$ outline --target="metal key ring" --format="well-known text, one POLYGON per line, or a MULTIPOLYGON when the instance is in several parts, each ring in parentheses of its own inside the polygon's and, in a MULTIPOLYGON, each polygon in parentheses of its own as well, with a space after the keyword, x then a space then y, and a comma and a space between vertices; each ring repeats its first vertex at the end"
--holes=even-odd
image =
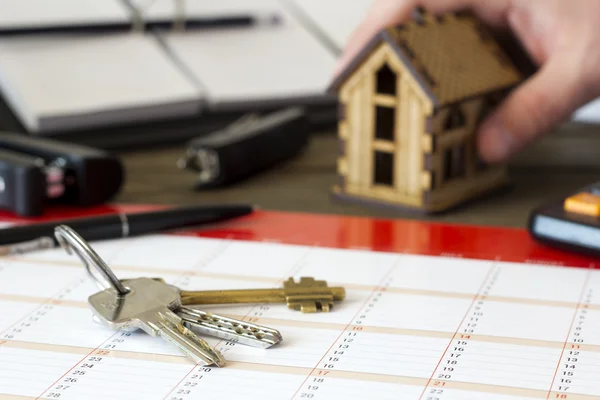
POLYGON ((114 274, 104 261, 82 237, 71 228, 65 225, 60 225, 55 228, 55 236, 59 244, 66 250, 68 254, 76 253, 84 264, 88 273, 97 284, 103 289, 112 288, 120 295, 126 295, 129 291, 114 274), (103 279, 96 276, 89 265, 92 264, 98 272, 102 275, 103 279))

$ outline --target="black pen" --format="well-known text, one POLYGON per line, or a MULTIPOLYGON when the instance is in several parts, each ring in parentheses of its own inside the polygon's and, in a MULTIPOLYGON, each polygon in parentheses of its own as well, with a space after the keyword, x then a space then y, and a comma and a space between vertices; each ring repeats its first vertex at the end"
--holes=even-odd
POLYGON ((84 218, 74 218, 28 225, 21 225, 0 229, 0 255, 20 254, 33 251, 57 247, 59 245, 54 235, 54 229, 59 225, 66 225, 73 229, 86 241, 114 239, 135 236, 191 227, 210 223, 219 222, 247 215, 254 211, 256 207, 249 205, 220 205, 216 206, 195 206, 174 208, 140 213, 122 213, 84 218))
MULTIPOLYGON (((21 27, 17 26, 4 27, 0 27, 0 37, 52 34, 103 34, 135 32, 135 21, 128 22, 115 22, 63 25, 42 25, 37 27, 25 26, 21 27)), ((215 28, 224 28, 247 27, 263 24, 278 24, 281 20, 277 14, 263 16, 257 15, 234 15, 218 17, 202 17, 194 18, 186 17, 183 21, 183 29, 192 31, 197 30, 215 28)), ((177 29, 177 24, 176 19, 160 19, 145 21, 141 25, 144 33, 159 30, 164 30, 177 29)))

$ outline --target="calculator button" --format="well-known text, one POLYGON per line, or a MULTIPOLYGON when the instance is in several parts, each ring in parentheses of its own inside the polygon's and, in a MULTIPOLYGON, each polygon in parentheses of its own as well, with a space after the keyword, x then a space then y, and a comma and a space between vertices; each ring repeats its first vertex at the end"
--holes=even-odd
POLYGON ((566 211, 575 213, 579 214, 583 214, 593 216, 600 216, 600 194, 598 195, 591 193, 580 193, 566 199, 564 206, 566 211))

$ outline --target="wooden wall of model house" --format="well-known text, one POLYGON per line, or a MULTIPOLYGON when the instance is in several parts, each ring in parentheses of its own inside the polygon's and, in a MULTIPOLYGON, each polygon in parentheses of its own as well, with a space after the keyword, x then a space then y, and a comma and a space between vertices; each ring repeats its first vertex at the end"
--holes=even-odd
POLYGON ((451 183, 455 183, 459 180, 472 178, 477 171, 477 158, 476 139, 474 134, 483 104, 483 99, 477 98, 446 106, 436 111, 431 121, 428 134, 432 135, 433 151, 426 155, 426 169, 432 172, 431 189, 439 189, 451 183))
POLYGON ((338 163, 338 170, 343 179, 344 191, 349 194, 421 207, 423 200, 424 186, 424 157, 428 144, 425 136, 426 122, 431 115, 433 107, 431 101, 423 92, 411 73, 401 62, 387 44, 383 43, 373 51, 367 59, 341 87, 339 96, 343 114, 339 126, 339 134, 342 141, 342 153, 338 163))
POLYGON ((477 128, 489 112, 493 109, 503 96, 502 91, 466 100, 445 106, 435 110, 433 116, 428 123, 427 133, 430 137, 429 145, 424 157, 424 167, 427 180, 426 184, 427 190, 425 200, 430 206, 444 208, 447 204, 458 203, 460 199, 469 197, 471 192, 488 186, 492 187, 507 179, 504 166, 489 167, 480 161, 477 148, 477 128))

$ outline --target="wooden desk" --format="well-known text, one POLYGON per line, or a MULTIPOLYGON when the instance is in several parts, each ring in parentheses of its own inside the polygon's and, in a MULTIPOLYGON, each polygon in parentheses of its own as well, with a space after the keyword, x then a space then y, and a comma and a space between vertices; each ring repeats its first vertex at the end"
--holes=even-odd
MULTIPOLYGON (((179 146, 121 154, 125 163, 128 175, 125 187, 116 200, 121 202, 184 205, 207 203, 225 203, 246 202, 256 204, 265 209, 306 212, 358 215, 392 218, 416 218, 437 221, 517 227, 524 227, 530 210, 537 205, 600 179, 600 172, 592 165, 585 165, 581 168, 570 169, 561 164, 555 167, 535 168, 535 157, 547 156, 553 147, 555 151, 566 151, 559 141, 567 135, 571 144, 579 135, 583 137, 595 128, 563 129, 553 137, 554 145, 548 140, 541 142, 519 156, 510 169, 514 184, 511 190, 470 204, 446 214, 429 217, 381 209, 345 204, 332 201, 329 195, 331 186, 336 182, 335 166, 338 141, 333 133, 315 135, 306 153, 296 159, 230 188, 203 192, 192 191, 195 175, 177 169, 176 162, 183 152, 183 147, 179 146)), ((591 147, 579 142, 576 148, 593 156, 598 146, 591 147)), ((574 151, 567 146, 568 153, 557 156, 558 164, 565 161, 574 151)), ((587 158, 572 156, 583 163, 587 158)))

